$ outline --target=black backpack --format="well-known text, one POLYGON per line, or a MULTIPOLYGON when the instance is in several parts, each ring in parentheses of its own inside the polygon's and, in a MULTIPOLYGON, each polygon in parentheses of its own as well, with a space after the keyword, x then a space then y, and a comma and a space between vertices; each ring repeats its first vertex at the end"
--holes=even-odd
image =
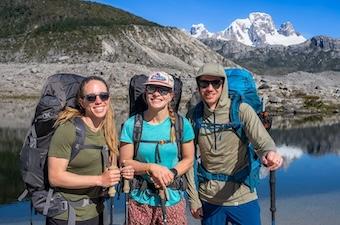
MULTIPOLYGON (((75 220, 75 215, 70 212, 70 208, 79 207, 83 202, 72 202, 72 204, 64 199, 59 193, 55 193, 48 183, 47 160, 49 145, 56 128, 54 125, 58 115, 65 107, 78 108, 76 102, 77 92, 84 77, 73 74, 55 74, 48 78, 42 90, 41 97, 36 107, 35 114, 20 153, 21 173, 26 189, 19 198, 20 201, 28 194, 31 199, 33 208, 38 212, 50 218, 69 210, 69 224, 74 224, 75 220)), ((76 130, 76 140, 72 147, 70 162, 74 158, 80 150, 88 146, 84 146, 85 136, 85 126, 79 116, 73 120, 76 130)), ((102 151, 104 161, 107 165, 108 159, 108 148, 105 146, 90 146, 91 147, 102 151)))
MULTIPOLYGON (((146 142, 143 140, 141 140, 142 134, 143 121, 142 112, 147 109, 147 104, 143 95, 145 91, 145 87, 144 83, 147 83, 148 76, 142 74, 138 75, 135 75, 131 78, 129 86, 129 116, 135 115, 133 134, 134 148, 134 159, 137 155, 140 142, 146 142)), ((178 156, 179 160, 182 158, 181 149, 183 134, 183 117, 177 113, 179 106, 181 98, 182 88, 182 81, 176 76, 172 75, 174 79, 174 91, 175 95, 171 103, 175 113, 176 120, 175 125, 175 129, 176 141, 178 152, 178 156)), ((179 179, 178 184, 182 189, 184 185, 182 179, 179 179)), ((153 143, 158 143, 158 139, 154 141, 147 141, 153 143)), ((156 148, 156 160, 158 154, 156 148)))
MULTIPOLYGON (((145 86, 144 83, 146 83, 149 76, 142 74, 139 75, 135 75, 131 78, 129 86, 129 117, 136 114, 141 113, 147 109, 147 105, 144 99, 144 98, 143 94, 145 90, 145 86)), ((173 109, 177 112, 178 110, 181 99, 182 87, 182 82, 179 77, 173 76, 174 80, 174 90, 175 96, 172 102, 173 109)))

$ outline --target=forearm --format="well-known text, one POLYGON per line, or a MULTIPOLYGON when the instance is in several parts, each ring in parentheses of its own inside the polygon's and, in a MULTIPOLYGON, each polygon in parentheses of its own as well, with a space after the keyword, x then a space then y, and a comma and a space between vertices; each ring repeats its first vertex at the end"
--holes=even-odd
POLYGON ((125 166, 132 166, 135 172, 135 174, 140 175, 145 174, 150 172, 151 168, 151 163, 147 163, 138 161, 131 159, 123 159, 124 165, 125 166))
POLYGON ((61 172, 49 173, 49 181, 51 185, 51 186, 58 187, 73 189, 87 188, 97 186, 102 186, 103 182, 102 183, 101 175, 94 176, 84 175, 80 175, 66 171, 59 171, 61 172))
POLYGON ((51 186, 58 187, 73 189, 86 188, 97 186, 108 187, 113 185, 117 183, 120 179, 120 171, 118 168, 114 169, 106 170, 100 175, 81 175, 73 173, 67 170, 67 168, 69 161, 68 159, 53 157, 48 157, 48 178, 51 186))
POLYGON ((188 199, 190 204, 190 208, 193 209, 197 209, 201 207, 202 207, 201 201, 200 201, 196 186, 195 182, 194 171, 194 167, 191 167, 187 172, 185 175, 187 180, 187 189, 188 199))
POLYGON ((179 162, 178 162, 174 168, 177 170, 179 176, 183 175, 184 174, 191 168, 192 168, 193 164, 193 160, 190 158, 184 158, 179 162))
POLYGON ((186 173, 190 168, 192 168, 194 161, 194 146, 193 141, 192 141, 182 144, 182 157, 181 161, 179 161, 175 167, 178 173, 178 175, 182 175, 186 173))
POLYGON ((134 148, 133 144, 129 143, 126 143, 122 142, 120 148, 120 158, 119 156, 120 165, 124 166, 129 166, 133 167, 134 171, 134 173, 139 175, 143 174, 148 173, 150 172, 150 168, 151 164, 147 163, 144 163, 133 159, 134 155, 134 148))

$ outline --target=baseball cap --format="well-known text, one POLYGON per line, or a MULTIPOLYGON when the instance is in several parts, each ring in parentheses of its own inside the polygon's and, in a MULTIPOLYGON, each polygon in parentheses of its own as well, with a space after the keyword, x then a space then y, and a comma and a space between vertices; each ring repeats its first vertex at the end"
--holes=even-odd
POLYGON ((199 76, 207 75, 221 77, 226 78, 226 75, 223 66, 219 64, 215 63, 206 63, 198 70, 196 78, 197 77, 201 77, 199 76))
POLYGON ((145 85, 155 85, 168 87, 172 89, 174 88, 174 80, 172 76, 165 72, 161 71, 156 71, 158 72, 154 72, 149 75, 148 78, 147 83, 146 81, 145 85))

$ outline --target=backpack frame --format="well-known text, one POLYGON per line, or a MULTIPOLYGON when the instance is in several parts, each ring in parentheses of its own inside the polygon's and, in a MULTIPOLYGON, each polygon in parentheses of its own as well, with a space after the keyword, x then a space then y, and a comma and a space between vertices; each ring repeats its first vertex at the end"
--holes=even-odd
POLYGON ((197 140, 200 128, 224 130, 232 129, 232 130, 240 139, 243 143, 247 145, 248 162, 248 166, 232 175, 216 174, 211 173, 204 168, 200 162, 198 165, 198 169, 197 174, 200 181, 212 180, 227 181, 231 181, 245 184, 249 187, 251 192, 253 192, 259 183, 259 174, 261 162, 255 152, 252 144, 250 144, 243 127, 243 123, 240 121, 239 112, 240 104, 244 102, 250 105, 258 115, 264 126, 268 130, 271 126, 271 119, 268 115, 268 112, 263 112, 264 104, 258 95, 255 81, 252 75, 249 71, 242 68, 227 68, 225 71, 228 82, 228 95, 231 100, 229 116, 230 122, 225 124, 211 124, 203 123, 203 103, 202 101, 195 106, 193 117, 195 136, 195 144, 197 144, 197 140))
MULTIPOLYGON (((71 202, 64 199, 58 192, 54 192, 54 189, 50 187, 48 180, 48 174, 47 161, 49 145, 52 137, 56 129, 54 126, 58 113, 65 109, 65 107, 78 108, 76 102, 77 92, 84 77, 74 74, 55 74, 48 78, 42 90, 41 97, 36 107, 34 118, 33 118, 22 148, 20 154, 21 171, 22 177, 26 187, 25 191, 19 196, 18 200, 21 201, 28 194, 31 199, 31 203, 35 211, 49 217, 53 217, 67 211, 69 212, 69 224, 75 224, 75 214, 74 207, 84 206, 92 203, 92 200, 83 200, 75 202, 71 202)), ((81 149, 90 148, 101 150, 104 165, 108 167, 108 146, 84 145, 85 139, 85 124, 78 116, 72 120, 75 127, 76 137, 71 149, 70 163, 76 156, 81 149)))

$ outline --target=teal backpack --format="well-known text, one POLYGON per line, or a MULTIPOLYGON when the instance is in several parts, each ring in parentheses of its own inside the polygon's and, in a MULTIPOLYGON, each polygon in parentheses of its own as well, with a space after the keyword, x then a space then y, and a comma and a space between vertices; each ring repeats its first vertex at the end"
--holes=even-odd
POLYGON ((248 144, 247 150, 248 154, 248 166, 232 175, 219 174, 215 174, 208 171, 200 164, 198 164, 197 173, 199 181, 215 180, 222 181, 229 181, 246 184, 250 189, 252 193, 259 182, 259 172, 261 164, 260 160, 255 153, 253 145, 249 141, 244 131, 242 122, 240 121, 239 114, 239 108, 241 103, 246 103, 250 105, 258 115, 267 130, 271 128, 271 119, 268 113, 264 111, 264 103, 258 94, 254 78, 251 72, 243 68, 226 68, 225 71, 228 82, 228 94, 231 100, 230 113, 230 122, 223 124, 215 124, 203 122, 203 102, 198 103, 195 107, 193 116, 194 128, 196 139, 196 144, 200 128, 203 128, 211 130, 213 129, 219 131, 231 129, 235 132, 242 142, 248 144))

